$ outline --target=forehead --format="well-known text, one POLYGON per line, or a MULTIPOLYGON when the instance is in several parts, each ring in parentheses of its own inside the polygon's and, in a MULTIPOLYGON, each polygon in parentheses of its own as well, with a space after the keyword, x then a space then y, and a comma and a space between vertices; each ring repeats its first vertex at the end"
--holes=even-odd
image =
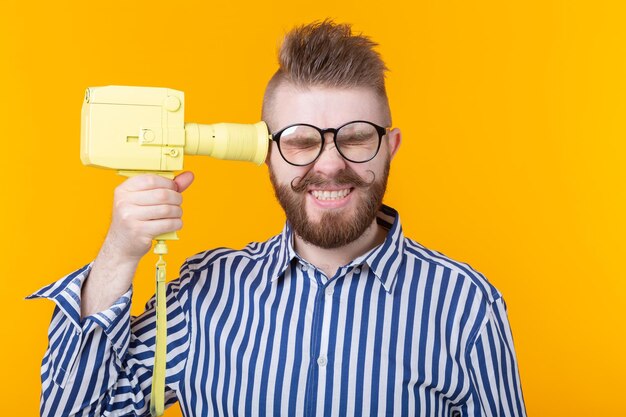
POLYGON ((285 83, 277 87, 273 95, 269 113, 272 129, 276 130, 288 125, 296 123, 307 123, 323 128, 336 127, 354 120, 366 120, 381 125, 385 125, 385 108, 380 97, 372 89, 366 88, 298 87, 285 83))

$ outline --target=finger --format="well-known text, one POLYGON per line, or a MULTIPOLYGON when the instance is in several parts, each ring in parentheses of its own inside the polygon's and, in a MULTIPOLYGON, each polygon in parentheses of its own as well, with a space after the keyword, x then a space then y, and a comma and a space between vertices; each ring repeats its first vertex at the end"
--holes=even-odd
POLYGON ((163 188, 170 189, 175 191, 177 187, 173 180, 154 174, 142 174, 130 178, 120 185, 121 188, 128 191, 139 191, 163 188))
POLYGON ((180 205, 182 202, 182 195, 174 190, 160 188, 162 189, 156 189, 141 191, 128 192, 123 198, 127 203, 143 206, 160 205, 164 204, 175 205, 180 205))
POLYGON ((182 216, 182 208, 178 206, 172 205, 159 205, 155 206, 146 206, 136 207, 136 211, 134 215, 136 219, 142 221, 146 221, 164 219, 180 219, 182 216))
POLYGON ((191 184, 194 180, 194 175, 191 171, 187 171, 182 173, 175 177, 174 182, 176 183, 178 192, 181 193, 187 189, 191 184))
POLYGON ((179 230, 182 228, 182 219, 160 219, 158 220, 154 220, 146 221, 143 228, 150 236, 155 237, 161 234, 179 230))

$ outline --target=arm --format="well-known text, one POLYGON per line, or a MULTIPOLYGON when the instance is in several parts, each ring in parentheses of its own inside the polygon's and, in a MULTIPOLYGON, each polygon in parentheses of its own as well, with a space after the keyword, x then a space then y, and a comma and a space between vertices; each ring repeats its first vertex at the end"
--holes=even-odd
MULTIPOLYGON (((192 173, 182 173, 174 181, 155 175, 140 175, 129 179, 116 188, 111 223, 108 234, 96 259, 92 264, 39 291, 29 298, 50 298, 57 304, 49 332, 49 346, 42 365, 42 415, 66 415, 101 414, 110 407, 116 410, 128 410, 129 415, 142 415, 148 405, 154 350, 155 304, 149 303, 145 312, 141 317, 131 320, 129 313, 130 309, 131 287, 137 265, 150 248, 154 237, 163 233, 180 229, 182 225, 181 194, 193 181, 192 173)), ((168 338, 168 343, 176 342, 176 348, 184 344, 186 334, 179 329, 184 316, 177 298, 179 284, 173 284, 166 291, 168 315, 175 314, 168 324, 173 336, 168 338)), ((171 376, 171 363, 166 376, 171 376)), ((167 360, 177 362, 167 354, 167 360)), ((172 391, 166 394, 173 398, 172 391)))
MULTIPOLYGON (((101 415, 120 415, 139 416, 148 414, 154 353, 155 314, 153 298, 146 306, 145 312, 139 317, 130 317, 130 290, 113 303, 109 309, 80 320, 80 288, 90 270, 89 265, 34 294, 29 298, 49 298, 57 304, 49 330, 49 345, 42 364, 42 394, 40 412, 42 416, 66 416, 101 415)), ((166 293, 168 318, 168 345, 166 379, 166 404, 172 404, 175 400, 179 380, 183 372, 189 343, 188 322, 182 306, 187 286, 192 275, 184 264, 179 279, 168 284, 166 293)))
POLYGON ((477 415, 484 416, 511 416, 517 417, 526 416, 524 401, 511 331, 508 320, 504 300, 500 297, 488 307, 485 321, 479 331, 476 338, 469 351, 471 390, 476 406, 477 415))

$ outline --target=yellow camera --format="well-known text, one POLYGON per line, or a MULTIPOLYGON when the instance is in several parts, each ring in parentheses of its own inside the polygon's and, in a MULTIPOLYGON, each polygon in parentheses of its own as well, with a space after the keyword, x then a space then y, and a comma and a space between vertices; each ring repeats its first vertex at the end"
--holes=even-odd
POLYGON ((249 161, 259 164, 264 163, 268 150, 270 136, 265 123, 247 124, 222 123, 206 125, 184 122, 184 93, 173 89, 149 87, 123 86, 87 87, 81 113, 81 159, 84 165, 115 169, 126 175, 140 172, 167 173, 183 170, 183 155, 204 155, 222 159, 249 161))

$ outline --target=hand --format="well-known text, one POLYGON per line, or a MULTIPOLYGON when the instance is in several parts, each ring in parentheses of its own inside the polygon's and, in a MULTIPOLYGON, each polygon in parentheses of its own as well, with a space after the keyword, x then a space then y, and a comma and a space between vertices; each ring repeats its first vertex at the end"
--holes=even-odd
POLYGON ((110 257, 114 257, 123 262, 137 263, 149 250, 155 237, 164 233, 182 229, 182 192, 187 189, 194 179, 193 172, 183 172, 172 180, 154 174, 139 175, 128 179, 115 189, 113 206, 112 221, 103 247, 110 257))
POLYGON ((105 241, 82 288, 81 307, 81 316, 86 317, 110 307, 114 301, 127 291, 132 283, 139 260, 145 255, 150 248, 154 237, 164 233, 181 229, 182 225, 181 193, 193 182, 194 177, 191 172, 184 172, 172 180, 155 175, 142 175, 130 178, 115 189, 112 221, 105 241))

